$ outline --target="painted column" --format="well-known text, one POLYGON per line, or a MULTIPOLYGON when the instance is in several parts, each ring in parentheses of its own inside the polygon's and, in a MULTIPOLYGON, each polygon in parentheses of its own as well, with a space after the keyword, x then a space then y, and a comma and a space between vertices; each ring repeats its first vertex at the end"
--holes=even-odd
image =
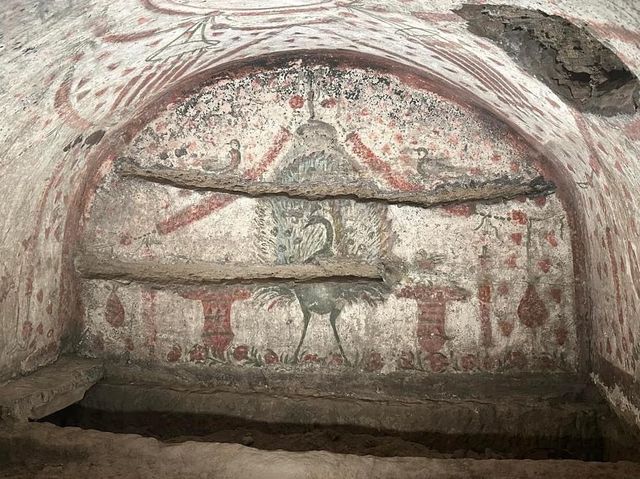
POLYGON ((480 276, 478 284, 478 290, 477 295, 479 300, 480 312, 480 344, 487 350, 493 345, 491 317, 492 285, 490 274, 491 267, 490 262, 490 257, 487 251, 487 246, 483 244, 482 253, 479 257, 480 261, 480 276))
POLYGON ((462 289, 443 287, 435 287, 424 285, 405 286, 397 296, 416 300, 418 307, 418 321, 416 329, 416 333, 422 352, 426 354, 429 359, 434 370, 442 370, 446 365, 441 361, 435 359, 442 356, 441 351, 448 339, 445 334, 446 308, 448 301, 455 300, 462 300, 468 297, 468 293, 462 289))
POLYGON ((234 334, 231 327, 231 309, 235 301, 246 299, 250 297, 249 291, 245 289, 231 288, 225 288, 217 290, 197 290, 181 293, 182 297, 201 301, 203 310, 204 320, 202 334, 203 345, 209 349, 216 357, 223 357, 227 349, 234 338, 234 334))

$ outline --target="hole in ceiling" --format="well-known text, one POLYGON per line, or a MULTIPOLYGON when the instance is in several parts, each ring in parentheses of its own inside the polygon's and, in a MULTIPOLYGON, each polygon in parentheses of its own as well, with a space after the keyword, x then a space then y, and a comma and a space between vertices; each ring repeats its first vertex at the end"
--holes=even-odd
POLYGON ((455 12, 468 21, 468 28, 472 33, 492 40, 518 61, 524 69, 541 80, 557 94, 579 110, 608 116, 624 113, 634 113, 638 106, 639 81, 637 77, 626 67, 618 56, 585 29, 571 23, 564 18, 539 11, 510 6, 486 5, 464 5, 455 12))

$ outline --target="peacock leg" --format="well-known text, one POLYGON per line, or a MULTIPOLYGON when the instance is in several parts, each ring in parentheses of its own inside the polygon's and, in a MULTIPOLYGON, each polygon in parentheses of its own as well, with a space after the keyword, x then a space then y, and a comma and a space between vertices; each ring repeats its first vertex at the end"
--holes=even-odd
POLYGON ((342 311, 339 309, 333 309, 330 314, 329 319, 336 340, 341 354, 344 360, 346 366, 351 366, 350 362, 347 357, 342 346, 340 337, 338 333, 336 325, 336 321, 342 311))
POLYGON ((305 338, 307 330, 311 315, 311 312, 305 307, 301 305, 303 313, 303 328, 301 337, 298 345, 295 351, 294 356, 294 363, 297 363, 299 358, 298 358, 300 350, 305 338))

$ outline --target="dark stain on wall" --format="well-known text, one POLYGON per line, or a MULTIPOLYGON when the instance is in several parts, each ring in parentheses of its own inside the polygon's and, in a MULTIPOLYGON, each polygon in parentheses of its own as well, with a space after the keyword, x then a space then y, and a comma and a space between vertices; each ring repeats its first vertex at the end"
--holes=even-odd
POLYGON ((84 145, 89 147, 98 144, 102 139, 106 131, 102 130, 97 130, 89 135, 84 141, 84 145))

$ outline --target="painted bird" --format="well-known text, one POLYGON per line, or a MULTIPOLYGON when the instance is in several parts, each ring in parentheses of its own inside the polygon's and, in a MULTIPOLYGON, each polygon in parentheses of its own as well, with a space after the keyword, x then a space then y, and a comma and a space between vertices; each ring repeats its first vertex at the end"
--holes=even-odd
POLYGON ((240 144, 237 139, 232 139, 229 143, 230 148, 227 154, 228 158, 228 162, 220 164, 219 160, 208 160, 202 167, 207 171, 212 171, 218 173, 228 173, 234 171, 239 166, 241 159, 240 144))
MULTIPOLYGON (((336 256, 334 249, 339 252, 338 258, 356 258, 362 261, 379 261, 390 249, 391 233, 385 205, 342 200, 308 201, 281 197, 268 199, 258 203, 255 217, 259 257, 263 263, 289 264, 314 263, 336 256)), ((286 184, 299 184, 306 181, 330 183, 353 182, 361 178, 361 168, 341 144, 336 127, 315 119, 311 110, 309 120, 296 129, 292 145, 279 162, 281 166, 274 176, 274 180, 286 184)), ((344 282, 327 282, 284 284, 260 287, 256 292, 256 299, 268 300, 271 305, 275 302, 299 303, 303 318, 302 332, 293 359, 297 363, 312 314, 327 315, 339 350, 346 364, 350 364, 343 347, 336 323, 345 306, 363 301, 371 305, 384 300, 388 296, 389 288, 386 284, 360 281, 344 282)))
MULTIPOLYGON (((256 297, 265 301, 276 299, 280 302, 289 303, 296 301, 299 305, 303 316, 303 325, 300 339, 294 353, 294 362, 298 362, 300 351, 305 339, 308 327, 312 314, 327 315, 339 350, 346 365, 350 365, 350 361, 345 353, 336 323, 345 306, 363 301, 370 305, 384 301, 389 293, 389 287, 385 283, 362 282, 323 282, 321 283, 303 283, 292 285, 273 285, 260 288, 256 297)), ((332 222, 325 217, 314 213, 307 220, 302 228, 303 232, 315 229, 314 234, 321 230, 323 235, 311 234, 312 242, 295 241, 301 238, 296 238, 289 244, 296 245, 297 250, 302 248, 310 253, 300 258, 301 262, 309 264, 334 256, 333 250, 335 233, 332 222)))

